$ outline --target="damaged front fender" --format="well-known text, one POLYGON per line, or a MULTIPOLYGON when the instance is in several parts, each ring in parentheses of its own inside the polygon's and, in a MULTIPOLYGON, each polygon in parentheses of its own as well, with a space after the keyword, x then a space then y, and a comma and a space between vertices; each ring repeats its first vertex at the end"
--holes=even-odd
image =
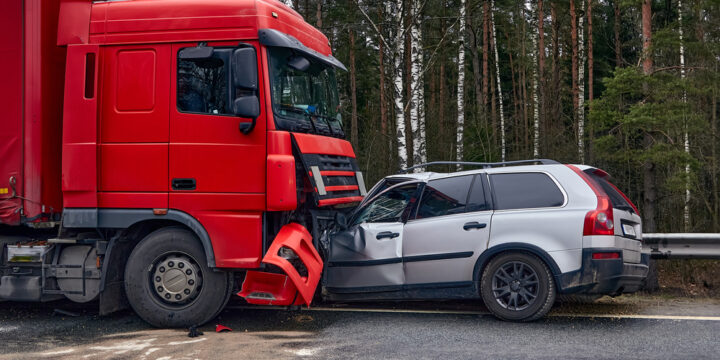
POLYGON ((286 273, 282 274, 254 271, 248 271, 241 290, 238 295, 244 297, 250 304, 275 305, 296 305, 305 304, 309 306, 321 277, 323 266, 322 260, 312 243, 312 237, 305 227, 296 223, 286 225, 280 230, 263 259, 263 263, 277 266, 286 273), (288 260, 280 256, 280 251, 284 248, 291 250, 298 258, 304 266, 306 274, 301 275, 299 266, 295 266, 288 260))

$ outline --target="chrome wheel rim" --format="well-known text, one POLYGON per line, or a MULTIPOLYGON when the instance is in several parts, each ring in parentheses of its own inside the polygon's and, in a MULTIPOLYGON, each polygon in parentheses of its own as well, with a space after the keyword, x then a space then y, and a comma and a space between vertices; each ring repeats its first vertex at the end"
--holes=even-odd
POLYGON ((539 290, 539 279, 535 270, 529 265, 520 261, 512 261, 501 265, 495 272, 492 279, 492 291, 497 303, 507 310, 520 311, 525 309, 534 304, 538 296, 539 290))
POLYGON ((158 258, 153 263, 149 276, 149 285, 156 298, 160 300, 163 304, 178 307, 184 306, 193 302, 197 297, 201 291, 203 279, 199 266, 193 258, 186 254, 182 253, 169 253, 158 258))

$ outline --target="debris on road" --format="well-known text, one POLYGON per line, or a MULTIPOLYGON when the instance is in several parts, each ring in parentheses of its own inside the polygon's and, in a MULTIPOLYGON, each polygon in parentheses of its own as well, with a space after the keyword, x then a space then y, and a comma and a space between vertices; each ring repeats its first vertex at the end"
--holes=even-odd
POLYGON ((232 329, 223 325, 219 324, 217 324, 216 327, 216 332, 219 333, 225 331, 231 332, 232 330, 232 329))
POLYGON ((204 335, 205 334, 201 331, 197 329, 197 326, 191 326, 189 329, 188 337, 190 337, 192 338, 204 335))

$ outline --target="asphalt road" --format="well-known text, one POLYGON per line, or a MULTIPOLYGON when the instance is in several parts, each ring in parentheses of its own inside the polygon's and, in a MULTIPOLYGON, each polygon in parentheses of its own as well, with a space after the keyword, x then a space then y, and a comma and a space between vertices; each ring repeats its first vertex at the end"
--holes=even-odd
POLYGON ((267 358, 350 359, 358 358, 433 359, 716 359, 720 356, 720 301, 687 302, 658 299, 653 301, 607 302, 590 305, 563 305, 546 318, 532 323, 511 323, 499 321, 486 313, 482 306, 471 303, 423 303, 347 305, 343 307, 320 306, 311 311, 248 308, 236 304, 227 309, 213 322, 201 328, 205 335, 193 338, 187 337, 187 330, 152 329, 129 310, 106 317, 97 317, 92 309, 65 302, 42 304, 0 303, 0 359, 263 359, 267 358), (217 323, 233 328, 232 332, 215 333, 214 328, 217 323), (79 316, 52 314, 55 308, 76 312, 79 316))

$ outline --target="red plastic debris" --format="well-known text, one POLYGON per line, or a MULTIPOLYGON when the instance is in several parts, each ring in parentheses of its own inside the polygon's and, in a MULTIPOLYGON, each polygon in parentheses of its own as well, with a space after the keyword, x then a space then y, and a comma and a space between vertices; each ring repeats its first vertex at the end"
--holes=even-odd
POLYGON ((232 331, 232 329, 228 327, 218 324, 216 326, 216 332, 219 333, 225 331, 232 331))

